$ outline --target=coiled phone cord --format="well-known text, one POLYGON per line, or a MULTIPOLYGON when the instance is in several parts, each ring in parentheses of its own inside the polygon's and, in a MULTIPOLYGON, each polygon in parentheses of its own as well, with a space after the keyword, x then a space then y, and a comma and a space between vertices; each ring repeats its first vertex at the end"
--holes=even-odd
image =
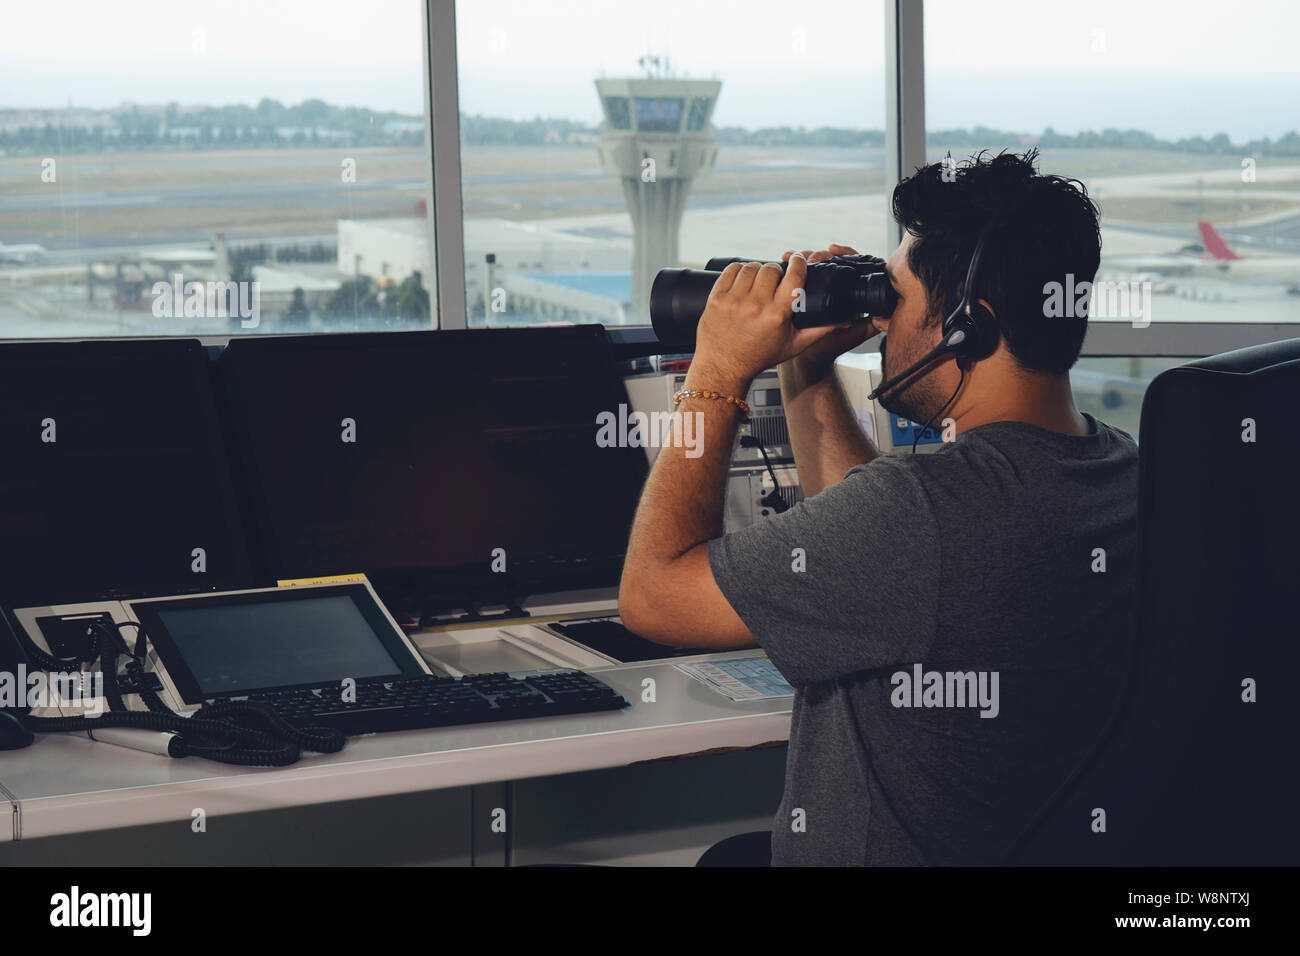
POLYGON ((172 757, 196 756, 233 765, 270 767, 294 764, 304 752, 333 753, 342 749, 346 739, 339 731, 327 728, 293 728, 267 706, 249 701, 220 701, 202 706, 191 718, 172 712, 157 694, 146 686, 144 663, 147 652, 147 636, 141 624, 95 621, 89 626, 90 647, 87 658, 55 658, 28 641, 30 656, 38 666, 51 670, 79 669, 81 664, 99 659, 105 676, 104 692, 110 707, 98 717, 77 716, 56 718, 24 716, 20 720, 35 733, 60 732, 128 727, 178 734, 168 749, 172 757), (137 684, 148 711, 127 711, 116 679, 118 660, 123 653, 128 654, 127 671, 137 684), (120 631, 127 626, 139 629, 134 652, 127 648, 120 631))

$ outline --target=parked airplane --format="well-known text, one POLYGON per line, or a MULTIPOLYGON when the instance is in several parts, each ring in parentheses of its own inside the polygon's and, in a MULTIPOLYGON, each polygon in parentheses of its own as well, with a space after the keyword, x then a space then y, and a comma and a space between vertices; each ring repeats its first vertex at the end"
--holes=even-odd
POLYGON ((1233 251, 1210 222, 1202 221, 1197 224, 1203 245, 1191 243, 1172 253, 1104 256, 1104 268, 1166 277, 1181 276, 1213 277, 1230 281, 1284 283, 1290 293, 1300 293, 1300 255, 1267 255, 1244 257, 1233 251))
POLYGON ((1247 258, 1240 256, 1232 250, 1211 223, 1203 221, 1198 223, 1208 262, 1215 271, 1230 280, 1257 281, 1273 281, 1285 283, 1291 292, 1300 294, 1300 256, 1254 256, 1247 258))
POLYGON ((10 244, 0 243, 0 263, 25 264, 43 259, 46 251, 43 246, 36 244, 10 244))

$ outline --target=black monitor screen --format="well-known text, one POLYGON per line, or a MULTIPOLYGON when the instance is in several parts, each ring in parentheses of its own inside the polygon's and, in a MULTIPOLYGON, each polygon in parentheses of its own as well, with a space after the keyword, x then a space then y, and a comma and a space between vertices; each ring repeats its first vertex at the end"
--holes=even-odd
POLYGON ((230 402, 232 426, 268 575, 281 579, 326 574, 490 565, 495 557, 508 573, 541 564, 571 567, 621 557, 647 464, 644 448, 597 443, 601 413, 617 417, 627 398, 603 329, 597 325, 525 329, 407 332, 232 340, 221 360, 222 380, 230 402))
POLYGON ((191 704, 210 697, 237 695, 296 686, 324 686, 350 679, 358 681, 419 675, 423 670, 363 585, 300 590, 296 589, 133 603, 132 610, 139 618, 183 698, 191 704))
POLYGON ((214 403, 207 360, 198 340, 0 344, 0 597, 16 606, 248 587, 250 569, 214 403))

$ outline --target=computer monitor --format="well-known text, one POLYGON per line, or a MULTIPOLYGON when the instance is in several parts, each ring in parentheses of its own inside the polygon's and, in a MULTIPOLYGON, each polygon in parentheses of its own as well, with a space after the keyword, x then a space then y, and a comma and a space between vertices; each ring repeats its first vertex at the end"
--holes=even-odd
POLYGON ((0 344, 0 598, 12 607, 224 589, 250 585, 250 566, 216 413, 206 355, 197 339, 0 344))
POLYGON ((615 584, 647 462, 642 448, 598 445, 598 417, 603 411, 617 416, 628 400, 605 333, 600 326, 405 332, 238 339, 231 341, 218 366, 258 544, 262 572, 275 580, 365 571, 390 598, 393 572, 455 568, 461 581, 512 583, 532 590, 615 584))

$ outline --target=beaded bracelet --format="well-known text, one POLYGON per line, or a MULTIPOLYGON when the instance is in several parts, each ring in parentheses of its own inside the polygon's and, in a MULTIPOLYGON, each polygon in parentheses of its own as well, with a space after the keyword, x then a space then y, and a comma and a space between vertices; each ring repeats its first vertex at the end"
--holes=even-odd
POLYGON ((681 388, 672 397, 674 405, 679 405, 684 397, 725 400, 726 403, 738 406, 747 416, 751 410, 750 405, 742 399, 714 391, 689 388, 681 388))

